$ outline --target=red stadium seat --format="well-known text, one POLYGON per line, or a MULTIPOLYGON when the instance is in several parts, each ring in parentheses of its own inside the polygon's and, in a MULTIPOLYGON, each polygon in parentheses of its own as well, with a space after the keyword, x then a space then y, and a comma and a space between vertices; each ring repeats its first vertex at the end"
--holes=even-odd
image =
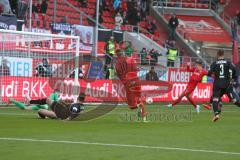
POLYGON ((125 31, 126 29, 126 28, 123 24, 121 27, 121 30, 125 31))
POLYGON ((209 5, 208 4, 204 4, 203 3, 202 8, 207 9, 209 8, 209 5))

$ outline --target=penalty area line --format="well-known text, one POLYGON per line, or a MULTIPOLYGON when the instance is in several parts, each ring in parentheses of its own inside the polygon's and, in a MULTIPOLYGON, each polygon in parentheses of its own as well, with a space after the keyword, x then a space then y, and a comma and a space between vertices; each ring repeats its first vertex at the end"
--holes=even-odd
POLYGON ((177 151, 193 152, 208 153, 220 154, 231 155, 240 155, 240 152, 229 152, 225 151, 209 150, 193 149, 185 148, 171 147, 153 146, 141 145, 125 144, 121 144, 103 143, 94 142, 80 141, 75 141, 57 140, 41 139, 23 138, 16 138, 4 137, 0 137, 0 141, 16 141, 29 142, 33 142, 52 143, 56 143, 67 144, 71 144, 90 145, 100 146, 111 147, 127 148, 131 148, 150 149, 164 150, 177 151))

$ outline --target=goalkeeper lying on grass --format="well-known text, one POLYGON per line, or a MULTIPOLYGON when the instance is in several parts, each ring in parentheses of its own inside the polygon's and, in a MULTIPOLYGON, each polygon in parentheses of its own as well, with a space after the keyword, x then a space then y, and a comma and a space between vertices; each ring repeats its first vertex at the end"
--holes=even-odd
POLYGON ((48 98, 49 100, 58 102, 59 100, 59 90, 57 89, 55 89, 51 95, 47 98, 39 99, 35 100, 31 100, 29 97, 29 96, 26 95, 26 99, 25 103, 20 102, 15 100, 11 98, 10 97, 9 102, 11 102, 17 106, 18 108, 26 110, 34 110, 45 109, 49 109, 49 105, 47 103, 48 98))
POLYGON ((83 103, 85 100, 85 95, 84 93, 80 93, 77 99, 77 102, 75 103, 71 103, 71 104, 63 102, 64 101, 53 101, 49 99, 47 99, 47 102, 50 107, 50 109, 39 109, 38 112, 39 117, 44 118, 58 119, 67 120, 72 120, 78 116, 80 112, 84 110, 83 103))
POLYGON ((19 102, 13 99, 9 99, 10 103, 11 102, 21 109, 28 110, 38 110, 38 114, 40 118, 62 119, 69 120, 76 118, 83 109, 83 103, 85 99, 85 95, 84 93, 80 93, 77 99, 77 101, 78 102, 69 104, 59 100, 59 90, 55 89, 53 93, 47 98, 42 99, 32 100, 28 97, 26 95, 26 101, 25 103, 19 102))

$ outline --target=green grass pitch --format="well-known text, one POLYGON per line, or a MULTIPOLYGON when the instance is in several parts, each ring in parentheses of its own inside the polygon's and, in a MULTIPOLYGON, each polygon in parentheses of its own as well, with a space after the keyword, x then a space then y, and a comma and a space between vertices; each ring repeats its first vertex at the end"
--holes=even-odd
POLYGON ((126 106, 119 107, 108 114, 97 119, 86 122, 78 121, 65 122, 58 120, 44 120, 38 119, 35 113, 31 111, 24 111, 11 107, 0 107, 0 160, 51 160, 55 159, 60 160, 71 160, 75 159, 82 160, 176 160, 182 159, 187 160, 240 160, 240 113, 239 109, 233 106, 224 106, 220 121, 215 123, 211 122, 212 116, 212 111, 203 110, 198 116, 193 110, 190 110, 191 106, 187 105, 179 105, 172 109, 169 109, 161 105, 156 104, 147 106, 148 117, 149 121, 148 123, 137 122, 134 116, 134 111, 130 111, 126 106))

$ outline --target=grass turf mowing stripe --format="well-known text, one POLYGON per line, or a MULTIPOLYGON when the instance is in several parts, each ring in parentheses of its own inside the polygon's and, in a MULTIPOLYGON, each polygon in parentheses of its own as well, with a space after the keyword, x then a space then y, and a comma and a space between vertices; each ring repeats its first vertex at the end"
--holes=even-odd
POLYGON ((5 113, 0 113, 0 115, 14 116, 32 116, 37 114, 31 113, 33 114, 29 113, 11 113, 7 112, 5 113))
POLYGON ((189 152, 193 152, 212 153, 219 154, 232 155, 240 155, 240 152, 233 152, 221 151, 207 150, 195 149, 171 147, 152 146, 142 145, 124 144, 120 144, 102 143, 94 142, 78 141, 74 141, 56 140, 40 139, 36 139, 16 138, 4 137, 0 137, 0 141, 18 141, 29 142, 33 142, 52 143, 56 143, 69 144, 73 144, 92 145, 102 146, 119 147, 135 148, 148 149, 152 149, 167 150, 184 151, 189 152))

